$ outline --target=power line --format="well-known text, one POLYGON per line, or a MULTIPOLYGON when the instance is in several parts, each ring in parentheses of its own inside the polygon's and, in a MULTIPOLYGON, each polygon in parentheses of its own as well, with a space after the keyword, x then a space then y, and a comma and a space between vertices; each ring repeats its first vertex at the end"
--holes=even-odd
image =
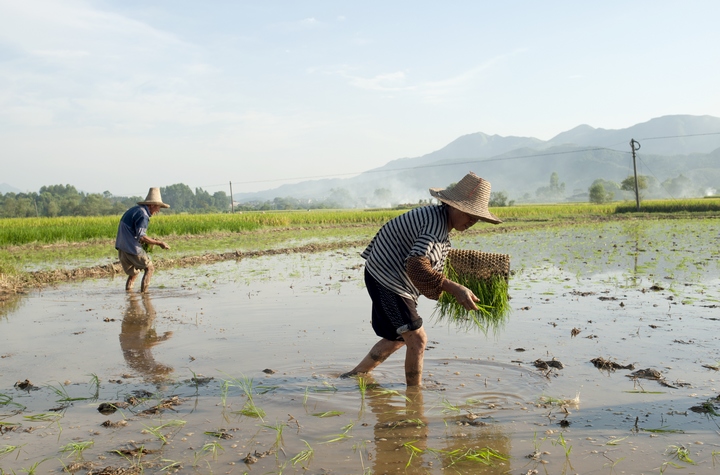
MULTIPOLYGON (((531 158, 553 156, 604 150, 617 153, 630 154, 631 152, 609 148, 625 143, 620 142, 606 147, 596 147, 558 152, 537 153, 524 155, 510 156, 481 159, 453 159, 452 163, 441 163, 386 169, 376 169, 359 172, 340 173, 331 175, 320 175, 297 177, 281 178, 261 180, 237 181, 233 180, 233 182, 239 185, 244 185, 266 183, 272 183, 290 181, 335 178, 365 174, 407 171, 421 169, 460 165, 467 164, 513 160, 531 158)), ((638 140, 657 140, 701 136, 720 135, 720 132, 705 133, 651 137, 643 138, 638 140)), ((223 187, 228 185, 224 184, 204 185, 200 188, 219 187, 223 187)))

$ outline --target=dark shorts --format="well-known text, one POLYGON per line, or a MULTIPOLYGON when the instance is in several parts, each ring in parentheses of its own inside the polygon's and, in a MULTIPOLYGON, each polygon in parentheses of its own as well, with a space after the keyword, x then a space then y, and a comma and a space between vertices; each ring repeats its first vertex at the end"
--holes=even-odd
POLYGON ((417 303, 411 299, 400 296, 389 290, 383 286, 365 270, 365 281, 367 289, 372 301, 372 327, 377 335, 388 340, 402 340, 402 333, 421 328, 423 323, 417 312, 417 303))
POLYGON ((140 272, 152 266, 150 257, 144 253, 140 255, 135 255, 127 253, 121 250, 118 250, 119 261, 125 273, 130 276, 136 275, 140 272))

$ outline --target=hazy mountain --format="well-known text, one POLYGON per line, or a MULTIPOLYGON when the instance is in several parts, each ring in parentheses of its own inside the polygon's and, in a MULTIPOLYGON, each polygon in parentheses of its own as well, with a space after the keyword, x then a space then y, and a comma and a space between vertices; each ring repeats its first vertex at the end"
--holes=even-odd
POLYGON ((0 194, 13 193, 20 193, 23 191, 10 185, 6 183, 1 183, 0 186, 0 194))
POLYGON ((635 139, 640 145, 637 155, 638 174, 654 177, 660 183, 682 175, 693 183, 686 194, 700 196, 709 188, 720 188, 720 118, 705 116, 673 115, 661 117, 623 129, 613 130, 594 128, 588 125, 581 125, 545 141, 530 137, 515 137, 489 136, 480 132, 462 136, 441 149, 419 157, 394 160, 383 166, 346 179, 312 180, 255 193, 235 194, 236 201, 267 200, 282 197, 323 200, 330 196, 330 189, 345 189, 356 201, 356 206, 379 206, 393 203, 372 203, 376 189, 390 189, 394 203, 413 203, 429 197, 428 187, 444 187, 458 180, 470 170, 489 180, 494 191, 503 191, 513 200, 534 200, 538 188, 548 186, 552 172, 558 173, 560 182, 565 184, 565 196, 586 192, 596 178, 618 183, 634 173, 629 140, 635 139))

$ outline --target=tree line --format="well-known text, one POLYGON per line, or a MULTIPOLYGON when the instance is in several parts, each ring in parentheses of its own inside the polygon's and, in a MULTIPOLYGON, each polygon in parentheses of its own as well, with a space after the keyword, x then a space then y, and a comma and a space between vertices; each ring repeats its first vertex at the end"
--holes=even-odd
MULTIPOLYGON (((79 192, 73 185, 42 186, 38 192, 0 194, 0 218, 34 217, 85 216, 119 215, 145 198, 140 196, 122 197, 115 196, 108 191, 101 193, 89 193, 79 192)), ((186 184, 175 184, 160 188, 163 201, 171 206, 163 213, 208 213, 225 212, 231 209, 230 197, 222 191, 211 194, 200 188, 196 188, 194 193, 186 184)))

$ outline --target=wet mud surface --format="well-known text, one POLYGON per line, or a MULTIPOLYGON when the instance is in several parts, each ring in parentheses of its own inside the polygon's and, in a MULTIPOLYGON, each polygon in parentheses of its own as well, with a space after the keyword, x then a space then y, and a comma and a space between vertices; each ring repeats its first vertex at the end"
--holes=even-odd
POLYGON ((405 390, 402 353, 394 355, 367 378, 338 378, 361 358, 376 340, 369 323, 370 303, 363 286, 360 248, 318 252, 272 255, 157 271, 149 295, 125 294, 122 276, 49 286, 4 303, 0 312, 0 468, 6 473, 56 473, 64 469, 78 473, 487 473, 714 473, 719 444, 720 389, 718 223, 710 219, 611 223, 505 234, 454 237, 455 246, 511 254, 513 274, 510 283, 512 313, 504 328, 489 336, 432 323, 433 302, 421 298, 419 312, 425 319, 429 338, 422 391, 405 390))

